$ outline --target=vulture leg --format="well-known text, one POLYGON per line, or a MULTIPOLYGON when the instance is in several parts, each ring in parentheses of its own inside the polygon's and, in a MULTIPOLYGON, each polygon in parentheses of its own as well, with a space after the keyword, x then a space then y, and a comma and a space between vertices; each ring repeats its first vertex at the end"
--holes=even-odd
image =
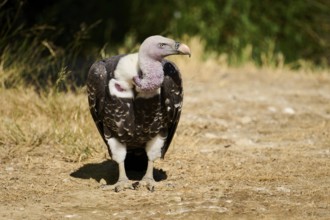
POLYGON ((149 191, 153 192, 154 191, 155 183, 156 183, 153 177, 153 161, 148 160, 148 165, 146 173, 142 180, 142 185, 145 185, 149 191))
POLYGON ((155 183, 156 183, 154 179, 153 174, 154 164, 153 164, 155 160, 161 157, 161 150, 164 145, 164 138, 159 135, 158 135, 155 137, 147 143, 146 147, 146 151, 148 158, 148 164, 146 173, 143 178, 142 180, 142 184, 147 186, 146 187, 151 191, 154 191, 155 183))
POLYGON ((113 185, 107 185, 102 188, 106 190, 110 189, 118 192, 122 190, 129 189, 134 189, 133 185, 132 184, 129 180, 126 174, 124 162, 126 155, 127 151, 125 145, 120 143, 116 138, 110 138, 108 141, 112 154, 112 159, 118 163, 119 171, 119 177, 117 183, 113 185))

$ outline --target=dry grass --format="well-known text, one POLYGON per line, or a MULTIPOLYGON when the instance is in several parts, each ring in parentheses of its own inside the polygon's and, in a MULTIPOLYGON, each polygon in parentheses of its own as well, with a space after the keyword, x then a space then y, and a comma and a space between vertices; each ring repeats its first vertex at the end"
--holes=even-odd
POLYGON ((92 153, 100 150, 101 143, 97 133, 94 132, 94 125, 90 117, 85 90, 80 91, 77 93, 43 93, 39 94, 32 89, 26 88, 16 88, 18 89, 1 90, 0 95, 3 104, 0 110, 1 117, 0 130, 0 139, 1 153, 2 157, 13 157, 24 154, 31 151, 38 151, 38 149, 49 149, 51 153, 59 153, 64 157, 70 160, 79 161, 92 155, 92 153))

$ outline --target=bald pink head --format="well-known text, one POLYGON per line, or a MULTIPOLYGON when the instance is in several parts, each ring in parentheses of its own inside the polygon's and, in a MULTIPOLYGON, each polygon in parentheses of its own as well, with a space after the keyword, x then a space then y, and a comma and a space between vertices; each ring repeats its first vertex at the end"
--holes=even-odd
POLYGON ((139 56, 142 55, 147 56, 152 59, 156 60, 160 60, 167 56, 172 55, 180 54, 181 55, 189 55, 190 57, 190 50, 188 46, 184 44, 182 44, 173 40, 159 35, 154 35, 156 36, 147 37, 141 45, 139 51, 139 56))
POLYGON ((155 35, 147 38, 141 45, 139 51, 139 66, 142 72, 142 76, 138 77, 134 77, 134 81, 136 85, 140 90, 145 91, 152 91, 159 88, 163 82, 164 76, 163 68, 161 62, 166 56, 175 55, 191 55, 190 48, 186 45, 180 43, 168 38, 163 37, 159 35, 155 35))

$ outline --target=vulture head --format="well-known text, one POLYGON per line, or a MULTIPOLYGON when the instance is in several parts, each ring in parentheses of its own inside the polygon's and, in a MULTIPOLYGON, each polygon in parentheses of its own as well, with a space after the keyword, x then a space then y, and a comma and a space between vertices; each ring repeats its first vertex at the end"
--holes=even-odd
POLYGON ((141 44, 138 54, 138 59, 140 71, 140 75, 133 78, 134 83, 138 88, 140 90, 145 92, 157 90, 161 85, 164 79, 164 74, 163 70, 162 61, 165 57, 172 55, 187 55, 191 55, 189 47, 186 45, 175 41, 171 39, 157 35, 149 37, 141 44))

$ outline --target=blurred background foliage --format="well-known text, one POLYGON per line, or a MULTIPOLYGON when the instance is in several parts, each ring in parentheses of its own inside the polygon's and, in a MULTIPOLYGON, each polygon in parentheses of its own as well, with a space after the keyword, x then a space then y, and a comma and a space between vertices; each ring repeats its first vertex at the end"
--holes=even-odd
POLYGON ((316 66, 327 67, 330 62, 330 0, 259 1, 245 0, 210 0, 206 1, 192 0, 161 0, 157 1, 147 0, 99 0, 95 1, 57 0, 38 1, 32 0, 1 0, 0 5, 0 18, 1 22, 0 35, 0 82, 2 87, 9 88, 21 83, 34 85, 41 89, 50 84, 55 84, 61 89, 62 82, 69 80, 75 85, 84 85, 89 66, 97 59, 120 52, 132 52, 147 36, 158 34, 169 36, 178 39, 185 39, 196 36, 201 38, 206 50, 204 58, 209 54, 226 55, 229 65, 239 65, 245 62, 253 62, 257 65, 266 65, 270 63, 275 66, 282 61, 293 68, 300 68, 301 59, 316 66))

